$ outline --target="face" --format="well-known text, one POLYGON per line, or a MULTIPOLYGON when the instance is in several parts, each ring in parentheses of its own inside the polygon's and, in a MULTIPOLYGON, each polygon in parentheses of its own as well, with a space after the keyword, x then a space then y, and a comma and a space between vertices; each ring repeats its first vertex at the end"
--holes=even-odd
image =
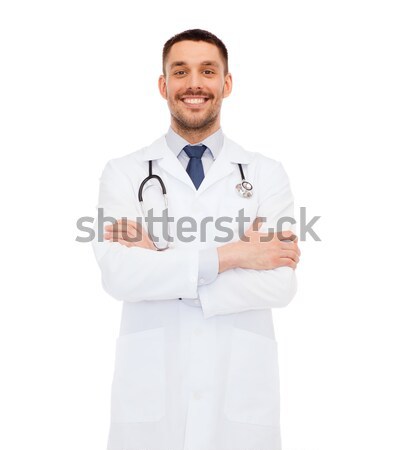
POLYGON ((223 98, 227 97, 230 93, 232 88, 232 79, 230 74, 224 75, 224 64, 219 50, 215 45, 202 41, 182 41, 173 45, 165 62, 165 69, 166 75, 161 75, 159 79, 159 89, 162 96, 167 100, 173 125, 177 128, 187 131, 197 131, 209 129, 218 129, 220 125, 220 112, 223 98))

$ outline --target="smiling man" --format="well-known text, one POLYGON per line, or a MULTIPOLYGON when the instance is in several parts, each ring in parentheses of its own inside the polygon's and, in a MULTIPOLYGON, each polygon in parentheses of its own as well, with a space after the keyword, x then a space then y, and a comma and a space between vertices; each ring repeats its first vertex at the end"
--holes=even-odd
POLYGON ((171 128, 192 143, 200 141, 220 129, 220 112, 223 99, 230 94, 232 87, 232 80, 231 75, 228 71, 227 53, 224 45, 217 46, 210 42, 186 40, 178 41, 176 37, 174 43, 172 39, 165 45, 163 55, 163 74, 159 79, 159 89, 161 94, 167 101, 171 116, 171 128))
POLYGON ((232 78, 228 68, 228 52, 222 41, 207 31, 196 29, 176 34, 163 47, 163 73, 159 78, 159 92, 168 104, 171 120, 169 130, 149 146, 107 162, 101 177, 98 207, 112 224, 105 226, 105 241, 101 240, 102 224, 97 221, 97 231, 93 246, 101 270, 103 288, 113 297, 123 302, 121 326, 117 342, 112 394, 108 450, 277 450, 281 448, 279 420, 279 375, 277 349, 272 318, 272 309, 286 306, 297 292, 295 271, 300 254, 293 228, 293 199, 288 178, 280 162, 244 149, 226 136, 220 127, 220 113, 223 100, 232 92, 232 78), (168 212, 170 239, 163 243, 146 222, 149 211, 168 212), (192 239, 183 239, 176 223, 182 220, 190 221, 192 239), (230 225, 228 236, 219 240, 220 218, 230 225), (232 221, 244 212, 244 234, 232 221), (207 222, 206 234, 197 224, 207 222))

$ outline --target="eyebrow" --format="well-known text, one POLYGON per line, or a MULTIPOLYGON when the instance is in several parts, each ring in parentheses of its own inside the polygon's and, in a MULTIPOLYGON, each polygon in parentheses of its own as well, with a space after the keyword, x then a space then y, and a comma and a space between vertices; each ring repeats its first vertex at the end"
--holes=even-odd
MULTIPOLYGON (((188 65, 188 63, 184 61, 176 61, 171 64, 170 69, 172 69, 175 67, 179 66, 183 66, 188 65)), ((212 66, 219 67, 219 64, 215 61, 203 61, 201 64, 201 65, 206 66, 212 66)))

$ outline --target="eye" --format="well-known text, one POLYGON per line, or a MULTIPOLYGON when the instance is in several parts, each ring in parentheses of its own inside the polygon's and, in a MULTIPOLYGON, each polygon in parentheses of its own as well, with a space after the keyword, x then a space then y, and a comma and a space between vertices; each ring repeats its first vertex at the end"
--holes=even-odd
POLYGON ((176 72, 175 71, 175 75, 182 75, 186 72, 182 70, 181 70, 176 72))
POLYGON ((204 72, 207 76, 208 75, 214 74, 214 71, 210 70, 206 69, 208 70, 204 70, 204 72))

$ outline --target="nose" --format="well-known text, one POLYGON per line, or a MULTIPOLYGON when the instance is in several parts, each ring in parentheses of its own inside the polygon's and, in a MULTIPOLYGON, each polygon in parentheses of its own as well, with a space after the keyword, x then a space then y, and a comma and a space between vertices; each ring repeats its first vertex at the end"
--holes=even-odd
POLYGON ((201 74, 195 71, 191 71, 190 75, 187 80, 188 84, 187 88, 195 90, 199 90, 203 88, 202 79, 201 74))

